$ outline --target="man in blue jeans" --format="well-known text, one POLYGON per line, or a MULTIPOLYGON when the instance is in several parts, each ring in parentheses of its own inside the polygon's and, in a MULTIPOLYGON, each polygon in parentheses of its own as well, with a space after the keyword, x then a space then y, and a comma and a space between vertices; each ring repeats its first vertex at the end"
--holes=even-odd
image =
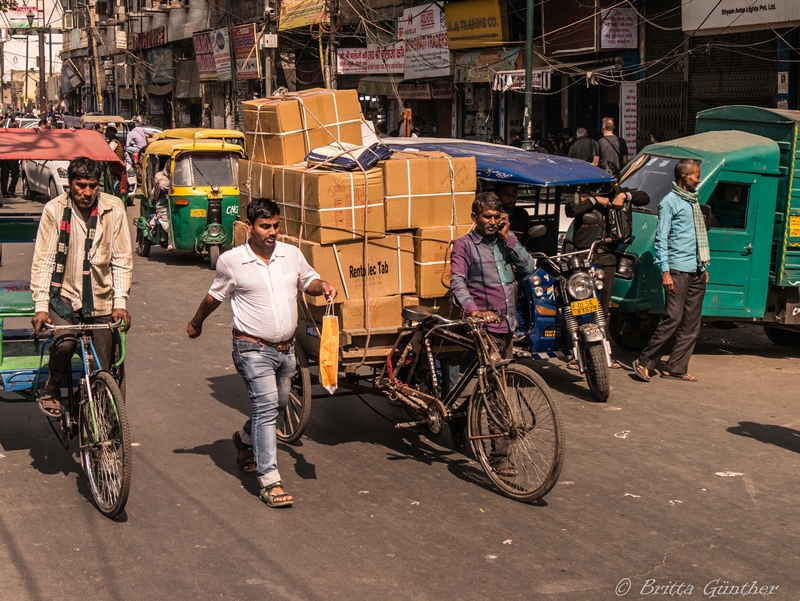
POLYGON ((216 269, 216 277, 194 316, 186 326, 190 339, 200 336, 204 320, 224 301, 231 303, 233 332, 233 359, 237 370, 244 380, 252 403, 252 417, 232 438, 240 452, 237 460, 242 471, 256 471, 261 485, 259 496, 270 507, 292 506, 293 498, 283 489, 277 464, 276 420, 287 404, 295 369, 294 336, 297 325, 297 290, 315 296, 323 295, 331 302, 338 292, 320 277, 307 262, 299 249, 276 240, 280 223, 280 209, 273 200, 255 199, 247 208, 247 227, 249 238, 246 244, 236 247, 220 256, 216 269))

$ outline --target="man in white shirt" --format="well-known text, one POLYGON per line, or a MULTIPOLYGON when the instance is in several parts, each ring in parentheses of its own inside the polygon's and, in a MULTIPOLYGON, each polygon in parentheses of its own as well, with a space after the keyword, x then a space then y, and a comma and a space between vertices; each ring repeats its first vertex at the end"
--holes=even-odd
POLYGON ((231 302, 233 333, 233 357, 236 368, 245 381, 253 408, 252 417, 232 438, 240 451, 238 461, 242 471, 256 471, 261 485, 259 496, 270 507, 292 506, 293 498, 283 489, 277 465, 276 421, 279 414, 286 406, 295 369, 294 336, 297 325, 297 290, 316 296, 324 295, 331 302, 338 292, 320 277, 307 262, 298 248, 277 241, 281 210, 273 200, 256 199, 247 207, 248 242, 223 254, 217 263, 215 280, 187 327, 189 338, 195 338, 201 335, 203 321, 224 301, 231 302))

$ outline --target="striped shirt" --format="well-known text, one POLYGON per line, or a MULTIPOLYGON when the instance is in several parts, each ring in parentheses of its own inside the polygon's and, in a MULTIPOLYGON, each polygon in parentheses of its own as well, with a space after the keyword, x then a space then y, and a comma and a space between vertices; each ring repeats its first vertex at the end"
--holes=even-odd
MULTIPOLYGON (((126 221, 126 212, 121 200, 114 196, 100 192, 98 202, 99 215, 97 227, 89 254, 94 302, 94 316, 109 315, 115 307, 125 309, 130 290, 132 273, 132 249, 130 233, 126 221)), ((66 193, 46 203, 43 210, 35 244, 31 276, 31 287, 36 312, 48 312, 50 303, 50 285, 55 267, 61 220, 66 204, 71 202, 66 193)), ((70 237, 61 296, 76 312, 82 307, 82 290, 83 266, 87 233, 86 223, 77 208, 73 206, 70 237)))
POLYGON ((487 324, 488 330, 497 333, 504 333, 517 328, 518 324, 517 318, 514 267, 518 273, 526 275, 533 273, 535 269, 535 261, 521 245, 514 234, 510 232, 504 243, 497 235, 494 239, 485 238, 475 230, 454 241, 451 259, 451 293, 467 313, 477 310, 482 311, 497 309, 508 318, 498 324, 487 324))

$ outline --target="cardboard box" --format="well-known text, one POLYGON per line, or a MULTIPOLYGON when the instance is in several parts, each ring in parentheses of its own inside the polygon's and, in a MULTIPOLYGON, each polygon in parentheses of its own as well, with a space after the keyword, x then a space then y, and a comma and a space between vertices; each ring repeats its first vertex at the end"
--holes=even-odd
POLYGON ((453 305, 449 296, 429 299, 421 298, 415 295, 403 295, 402 300, 402 306, 427 306, 437 308, 439 314, 448 319, 462 319, 462 310, 458 307, 453 305))
POLYGON ((253 197, 250 195, 249 190, 244 187, 240 186, 239 205, 239 217, 242 221, 246 221, 247 217, 247 208, 251 201, 253 197))
POLYGON ((340 90, 312 89, 294 93, 287 97, 258 99, 243 102, 243 121, 246 134, 246 143, 251 160, 262 163, 280 165, 292 165, 302 162, 311 149, 326 145, 336 140, 360 145, 362 141, 361 130, 361 111, 357 90, 340 90))
MULTIPOLYGON (((402 309, 402 298, 399 294, 394 296, 370 298, 369 303, 369 329, 401 327, 402 323, 401 313, 402 309)), ((340 330, 366 330, 365 321, 364 303, 363 299, 353 299, 334 305, 334 314, 338 317, 340 330)), ((309 306, 309 310, 316 321, 320 324, 327 308, 323 306, 309 306)))
MULTIPOLYGON (((413 253, 413 240, 411 234, 395 234, 368 243, 368 263, 366 268, 363 261, 364 245, 363 241, 350 242, 325 246, 305 240, 299 243, 297 239, 286 236, 280 236, 280 241, 299 246, 309 264, 328 282, 338 290, 337 303, 352 300, 362 299, 365 281, 368 285, 370 298, 375 298, 415 292, 413 253)), ((307 296, 308 304, 320 306, 327 304, 323 296, 315 297, 307 296)))
POLYGON ((436 298, 445 296, 449 293, 450 277, 450 255, 452 248, 451 242, 457 238, 469 232, 471 225, 434 227, 417 229, 414 237, 415 257, 415 278, 418 298, 436 298))
POLYGON ((368 238, 380 238, 384 236, 383 192, 382 172, 378 169, 371 169, 365 176, 363 172, 343 172, 327 170, 277 166, 274 170, 274 196, 281 208, 285 223, 285 232, 292 237, 299 237, 301 222, 305 225, 302 238, 322 244, 329 244, 364 238, 364 216, 366 210, 368 238), (303 194, 306 202, 301 210, 303 194))
POLYGON ((274 198, 273 193, 273 166, 240 159, 238 179, 240 188, 246 190, 250 196, 257 198, 274 198))
POLYGON ((242 221, 236 220, 233 224, 233 246, 237 246, 241 245, 245 243, 247 239, 247 229, 246 224, 242 221))
POLYGON ((402 152, 396 154, 389 160, 378 163, 384 176, 386 231, 465 223, 471 222, 471 211, 477 185, 475 157, 449 158, 439 153, 414 153, 402 152), (451 162, 453 167, 452 182, 450 168, 451 162))

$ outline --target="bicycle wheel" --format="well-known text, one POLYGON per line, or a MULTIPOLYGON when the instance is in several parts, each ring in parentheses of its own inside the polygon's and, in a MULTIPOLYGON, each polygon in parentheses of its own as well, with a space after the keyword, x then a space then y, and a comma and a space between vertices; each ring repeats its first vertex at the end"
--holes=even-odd
POLYGON ((522 501, 533 501, 542 497, 550 491, 557 481, 563 465, 565 445, 559 410, 552 400, 548 385, 530 368, 515 363, 504 367, 505 383, 489 374, 485 394, 477 389, 470 403, 469 416, 469 437, 474 452, 491 481, 508 497, 522 501))
POLYGON ((93 403, 89 404, 88 397, 82 400, 80 411, 80 450, 83 467, 88 479, 93 499, 99 511, 111 519, 121 513, 127 501, 131 482, 131 461, 130 432, 125 402, 114 378, 108 372, 102 371, 94 375, 90 381, 93 403))
POLYGON ((297 365, 295 374, 292 381, 292 387, 287 405, 283 411, 279 414, 276 426, 276 433, 278 440, 287 443, 293 443, 301 437, 310 419, 311 405, 311 381, 307 358, 301 344, 295 343, 295 352, 297 365))
POLYGON ((123 400, 127 399, 127 391, 125 365, 124 360, 119 366, 115 367, 114 366, 122 356, 122 345, 119 330, 115 330, 112 334, 112 363, 107 367, 107 371, 113 376, 119 387, 123 400))

